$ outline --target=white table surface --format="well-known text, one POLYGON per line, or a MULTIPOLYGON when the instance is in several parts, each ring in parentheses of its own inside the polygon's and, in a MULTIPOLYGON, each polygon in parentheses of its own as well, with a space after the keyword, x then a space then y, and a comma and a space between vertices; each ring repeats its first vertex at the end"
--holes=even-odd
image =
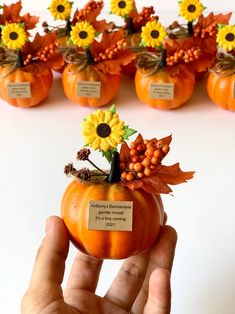
MULTIPOLYGON (((174 188, 174 197, 168 196, 163 197, 165 208, 169 218, 169 223, 176 228, 179 237, 172 277, 172 288, 173 292, 172 307, 172 314, 234 314, 235 276, 235 208, 233 196, 234 190, 235 160, 235 113, 222 110, 209 100, 205 90, 205 79, 198 82, 192 99, 185 106, 173 111, 163 111, 155 110, 139 102, 136 97, 133 81, 127 77, 123 77, 120 92, 114 100, 121 118, 131 126, 140 131, 146 138, 167 136, 172 132, 173 140, 170 153, 164 163, 171 164, 180 161, 183 170, 196 170, 195 179, 174 188)), ((36 253, 44 234, 44 222, 49 215, 60 215, 60 203, 63 192, 70 181, 63 173, 64 164, 75 160, 76 152, 83 144, 81 136, 81 120, 93 110, 77 106, 69 102, 64 95, 59 74, 56 76, 49 98, 41 105, 35 108, 23 109, 15 108, 0 99, 0 286, 0 314, 15 314, 20 312, 19 306, 21 298, 28 284, 36 253)), ((99 295, 104 294, 122 262, 119 261, 105 261, 98 290, 99 295)), ((66 277, 77 250, 71 246, 70 254, 67 263, 66 277)), ((103 166, 103 159, 96 155, 96 163, 103 166)))

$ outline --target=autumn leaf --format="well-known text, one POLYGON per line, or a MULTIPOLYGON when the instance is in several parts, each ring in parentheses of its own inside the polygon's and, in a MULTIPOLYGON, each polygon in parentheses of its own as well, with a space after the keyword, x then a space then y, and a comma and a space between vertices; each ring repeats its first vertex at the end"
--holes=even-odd
POLYGON ((130 162, 131 162, 130 149, 127 143, 125 142, 123 142, 120 149, 120 162, 126 163, 126 164, 130 162))
POLYGON ((180 168, 178 163, 175 164, 170 166, 166 166, 162 165, 161 167, 156 173, 153 177, 156 176, 166 183, 168 184, 175 185, 186 182, 188 180, 193 178, 194 172, 183 172, 180 168))
POLYGON ((215 22, 219 24, 228 24, 230 19, 232 15, 232 12, 231 12, 227 14, 220 14, 214 15, 216 14, 211 13, 207 16, 205 18, 202 14, 198 19, 198 21, 196 25, 194 26, 196 27, 198 26, 202 28, 206 28, 211 25, 215 22))
POLYGON ((39 20, 39 17, 33 16, 32 16, 28 13, 20 17, 20 13, 22 9, 22 6, 21 1, 19 1, 15 3, 10 5, 3 5, 3 11, 1 15, 0 13, 0 23, 1 25, 5 25, 8 23, 24 23, 25 25, 25 29, 27 33, 27 35, 29 35, 28 30, 36 28, 35 27, 39 20))

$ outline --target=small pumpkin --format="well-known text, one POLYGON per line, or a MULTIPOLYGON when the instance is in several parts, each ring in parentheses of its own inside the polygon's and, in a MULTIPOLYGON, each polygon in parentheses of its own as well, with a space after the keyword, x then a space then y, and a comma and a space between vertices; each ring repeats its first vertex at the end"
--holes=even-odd
POLYGON ((226 76, 221 75, 214 72, 211 72, 208 77, 207 84, 207 91, 208 95, 212 101, 220 107, 226 110, 235 111, 235 74, 230 75, 226 76))
POLYGON ((120 83, 120 74, 111 74, 105 73, 97 68, 93 65, 88 65, 81 69, 79 64, 68 64, 63 72, 62 76, 62 80, 64 91, 68 99, 77 104, 81 106, 92 107, 99 107, 107 105, 110 101, 114 98, 118 91, 120 83), (78 85, 80 81, 93 82, 101 82, 100 94, 98 98, 94 97, 82 97, 78 95, 78 85))
POLYGON ((22 67, 16 68, 13 72, 10 66, 0 66, 0 97, 5 100, 10 104, 14 106, 19 107, 25 108, 35 106, 37 105, 47 98, 51 88, 53 80, 53 75, 51 70, 45 63, 41 62, 34 62, 22 67), (27 98, 10 98, 8 91, 8 83, 23 83, 25 82, 30 83, 30 89, 31 97, 27 98))
POLYGON ((161 225, 163 224, 164 214, 162 202, 160 196, 148 193, 143 190, 133 191, 128 188, 117 183, 109 183, 105 182, 95 183, 83 182, 75 179, 67 188, 64 194, 62 201, 61 214, 64 222, 69 232, 72 242, 82 251, 98 258, 122 259, 133 255, 142 253, 150 248, 157 238, 161 225), (88 214, 89 200, 124 201, 133 201, 133 226, 132 231, 113 231, 88 230, 88 214))
POLYGON ((140 101, 154 108, 159 109, 165 110, 174 109, 179 107, 188 101, 191 97, 193 93, 195 84, 195 79, 194 75, 181 66, 179 67, 182 71, 180 71, 176 74, 170 72, 165 68, 159 69, 153 73, 148 75, 148 72, 143 69, 138 69, 135 76, 135 86, 137 95, 140 101), (174 87, 174 94, 172 99, 157 99, 151 97, 151 85, 156 83, 172 83, 174 87))

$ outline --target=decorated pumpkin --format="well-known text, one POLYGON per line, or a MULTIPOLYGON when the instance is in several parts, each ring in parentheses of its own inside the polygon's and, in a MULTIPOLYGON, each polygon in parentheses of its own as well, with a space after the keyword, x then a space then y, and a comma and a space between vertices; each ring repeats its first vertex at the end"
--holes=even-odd
POLYGON ((218 53, 213 65, 210 69, 210 73, 207 82, 207 91, 208 95, 212 101, 220 107, 227 110, 235 111, 235 25, 221 25, 217 37, 217 41, 220 47, 220 50, 224 49, 218 53))
POLYGON ((65 67, 62 75, 62 79, 64 91, 66 95, 69 100, 82 106, 91 107, 98 107, 106 105, 114 98, 118 91, 120 83, 120 74, 109 74, 97 69, 94 65, 90 65, 86 66, 82 69, 80 69, 80 66, 76 64, 70 64, 65 67))
POLYGON ((41 36, 37 33, 31 42, 28 38, 26 24, 12 23, 7 23, 2 29, 2 47, 0 51, 0 97, 5 100, 10 104, 14 106, 23 108, 35 106, 39 104, 46 99, 50 91, 52 85, 53 79, 51 68, 52 63, 60 65, 63 60, 61 55, 57 53, 57 46, 55 42, 55 34, 53 33, 41 36))
POLYGON ((164 222, 164 211, 160 194, 173 192, 168 184, 179 184, 192 178, 194 172, 182 172, 178 163, 171 166, 163 166, 162 161, 170 149, 171 136, 158 140, 154 138, 150 140, 146 140, 139 134, 129 147, 125 141, 136 132, 119 119, 114 106, 113 106, 105 112, 100 110, 87 116, 84 120, 82 132, 86 146, 100 151, 110 163, 110 169, 105 171, 98 167, 90 158, 91 152, 89 148, 83 148, 77 154, 77 160, 88 162, 95 167, 95 171, 84 168, 77 170, 72 163, 65 166, 64 172, 68 175, 75 177, 66 189, 63 196, 61 208, 61 216, 68 230, 71 240, 75 246, 85 253, 101 259, 122 259, 133 255, 140 254, 150 249, 157 239, 161 227, 164 222), (121 144, 120 152, 116 147, 121 144))
POLYGON ((52 71, 47 65, 42 62, 38 62, 36 63, 32 63, 25 66, 17 68, 13 71, 11 71, 11 67, 8 66, 0 67, 0 97, 5 100, 10 104, 14 106, 23 108, 35 106, 39 104, 46 99, 50 91, 52 85, 53 79, 52 71))

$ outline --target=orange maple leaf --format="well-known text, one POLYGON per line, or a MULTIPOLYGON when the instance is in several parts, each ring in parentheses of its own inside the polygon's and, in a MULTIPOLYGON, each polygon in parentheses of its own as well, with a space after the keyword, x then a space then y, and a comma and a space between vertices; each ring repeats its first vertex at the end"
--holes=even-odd
POLYGON ((1 15, 0 13, 0 23, 1 25, 5 25, 9 23, 24 23, 25 25, 25 29, 27 33, 27 35, 29 35, 28 30, 36 28, 35 27, 39 20, 39 17, 33 16, 32 16, 28 13, 22 16, 20 15, 22 8, 22 6, 21 1, 19 1, 15 3, 10 5, 3 5, 3 11, 1 15))

